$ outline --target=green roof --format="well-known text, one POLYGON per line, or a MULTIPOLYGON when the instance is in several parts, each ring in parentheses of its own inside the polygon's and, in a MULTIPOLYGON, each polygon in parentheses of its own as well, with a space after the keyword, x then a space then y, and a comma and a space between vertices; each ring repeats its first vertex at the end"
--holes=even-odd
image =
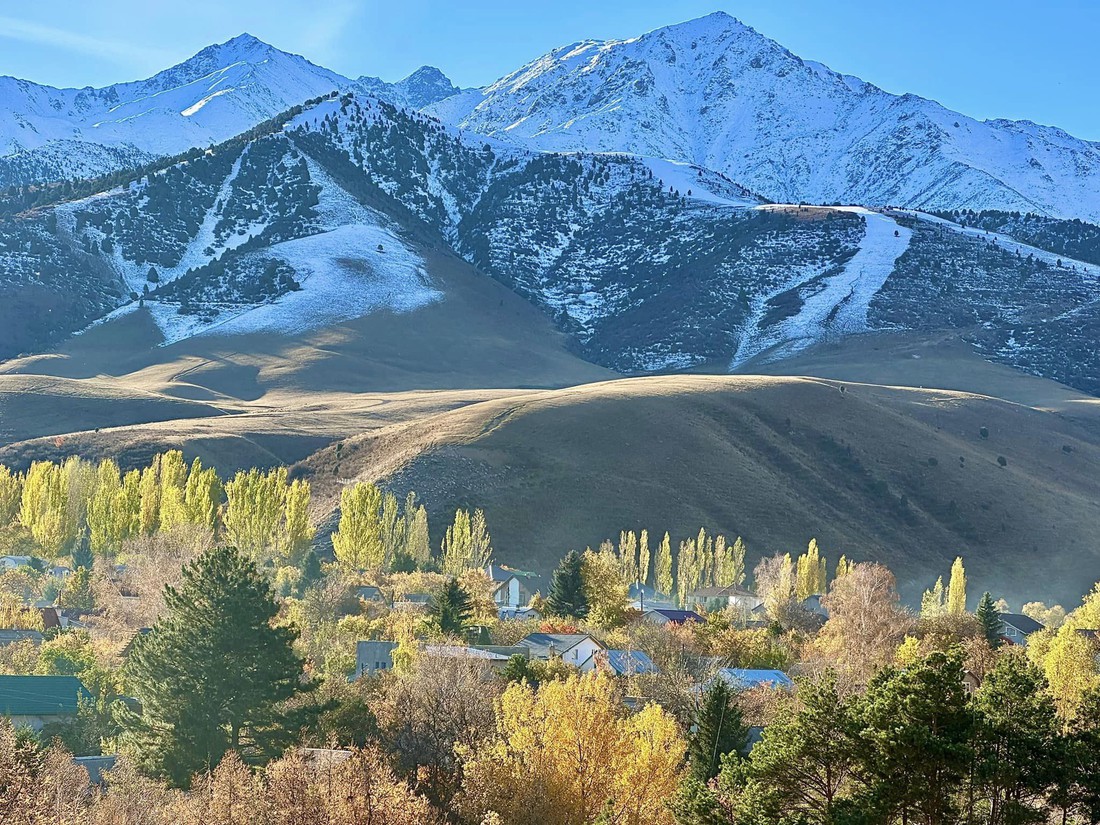
POLYGON ((89 693, 76 676, 22 676, 0 675, 0 716, 43 716, 76 715, 79 700, 91 698, 89 693))

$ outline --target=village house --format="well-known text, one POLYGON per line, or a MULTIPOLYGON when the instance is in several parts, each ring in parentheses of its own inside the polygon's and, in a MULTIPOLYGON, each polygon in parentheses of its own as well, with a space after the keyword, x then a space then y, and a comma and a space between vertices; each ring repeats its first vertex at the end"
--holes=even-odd
POLYGON ((634 582, 628 587, 628 607, 643 613, 649 609, 673 609, 677 606, 650 586, 634 582))
POLYGON ((1037 621, 1023 614, 1000 613, 1001 626, 1001 640, 1014 645, 1026 647, 1029 637, 1033 634, 1044 629, 1043 625, 1037 621))
POLYGON ((495 670, 500 670, 507 666, 511 658, 518 655, 528 659, 529 651, 526 647, 513 646, 473 645, 466 646, 456 645, 426 645, 423 650, 424 654, 445 658, 459 658, 475 660, 486 663, 495 670))
POLYGON ((578 667, 582 672, 605 671, 617 676, 630 676, 644 674, 654 674, 660 672, 648 655, 642 651, 609 649, 595 652, 578 667))
POLYGON ((42 643, 44 639, 43 635, 39 630, 19 629, 0 629, 0 647, 18 642, 29 641, 37 645, 42 643))
POLYGON ((606 649, 600 642, 587 634, 569 634, 533 633, 519 641, 519 645, 528 649, 530 659, 545 661, 557 658, 568 664, 578 667, 586 661, 595 653, 606 649))
POLYGON ((70 721, 76 716, 81 701, 90 701, 91 695, 76 676, 24 676, 0 675, 0 716, 6 716, 15 727, 25 726, 38 731, 45 725, 54 722, 70 721))
POLYGON ((540 620, 544 617, 538 609, 528 606, 524 607, 515 607, 501 606, 498 610, 498 618, 502 621, 511 621, 540 620))
POLYGON ((499 566, 491 564, 486 567, 486 575, 493 583, 492 598, 498 607, 517 608, 527 603, 530 597, 524 584, 515 573, 499 566))
POLYGON ((779 670, 763 669, 722 668, 717 671, 716 678, 722 679, 733 689, 739 692, 764 687, 775 689, 785 689, 789 690, 794 688, 794 682, 787 674, 779 670))
POLYGON ((393 661, 392 654, 398 643, 391 641, 380 641, 370 640, 357 642, 356 649, 356 663, 355 678, 375 675, 380 672, 388 671, 393 668, 393 661))
POLYGON ((692 605, 697 604, 708 610, 718 610, 731 607, 749 614, 762 605, 764 600, 752 591, 737 585, 732 585, 724 587, 712 587, 700 588, 688 594, 686 602, 692 605))
POLYGON ((392 609, 410 612, 427 612, 434 598, 432 594, 428 593, 409 593, 395 599, 392 609))
POLYGON ((704 621, 702 617, 694 611, 690 610, 657 608, 644 611, 641 620, 659 625, 682 624, 687 622, 700 623, 704 621))

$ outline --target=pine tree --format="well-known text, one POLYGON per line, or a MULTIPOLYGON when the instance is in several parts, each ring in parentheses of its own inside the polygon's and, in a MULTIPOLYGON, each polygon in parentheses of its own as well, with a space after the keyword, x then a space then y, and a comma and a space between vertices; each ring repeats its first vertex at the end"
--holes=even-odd
POLYGON ((702 695, 701 703, 694 717, 694 728, 688 744, 689 769, 692 776, 702 782, 706 782, 718 775, 722 757, 728 754, 741 752, 747 744, 749 732, 743 722, 741 711, 735 701, 733 691, 721 677, 715 679, 702 695))
POLYGON ((465 591, 456 579, 449 579, 434 598, 430 610, 430 614, 441 633, 450 636, 460 636, 464 631, 473 611, 472 604, 469 594, 465 591))
POLYGON ((946 611, 949 615, 960 616, 966 613, 966 576, 961 557, 957 557, 952 566, 946 601, 946 611))
POLYGON ((983 594, 976 611, 975 615, 989 644, 994 647, 998 647, 1001 641, 1002 625, 999 613, 989 591, 983 594))
POLYGON ((562 560, 553 575, 549 593, 545 605, 547 613, 552 616, 582 619, 588 615, 589 605, 585 591, 583 575, 583 560, 581 555, 575 551, 570 551, 562 560))
POLYGON ((166 611, 147 635, 137 639, 127 665, 127 676, 141 700, 141 714, 124 714, 125 732, 142 768, 184 787, 195 772, 212 769, 227 751, 233 750, 249 761, 261 761, 274 755, 294 737, 278 724, 277 705, 297 694, 303 664, 291 648, 297 633, 288 626, 274 626, 279 609, 268 583, 252 561, 234 548, 224 547, 205 552, 184 569, 180 586, 165 588, 166 611))
POLYGON ((669 535, 666 531, 658 548, 655 560, 654 585, 657 592, 670 597, 673 593, 674 582, 673 577, 673 563, 669 535))

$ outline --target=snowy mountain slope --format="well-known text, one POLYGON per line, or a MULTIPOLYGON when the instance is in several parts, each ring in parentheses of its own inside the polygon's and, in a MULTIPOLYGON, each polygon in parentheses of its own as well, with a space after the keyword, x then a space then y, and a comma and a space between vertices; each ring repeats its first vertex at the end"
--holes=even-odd
POLYGON ((357 92, 380 99, 400 107, 415 109, 420 109, 439 102, 462 92, 439 69, 429 66, 423 66, 404 79, 393 83, 386 82, 376 77, 361 77, 355 82, 353 87, 357 92))
POLYGON ((58 89, 8 77, 0 78, 0 185, 75 176, 88 177, 146 161, 153 157, 181 153, 193 147, 205 147, 235 136, 303 101, 346 87, 350 81, 301 57, 283 52, 248 35, 241 35, 221 44, 210 46, 193 57, 146 80, 118 84, 104 88, 58 89))
POLYGON ((722 12, 624 41, 581 41, 550 52, 482 90, 456 95, 427 107, 426 111, 453 125, 545 150, 619 151, 689 162, 720 171, 767 198, 780 202, 893 204, 922 209, 1006 209, 1100 221, 1100 144, 1080 140, 1056 128, 1002 120, 980 122, 913 95, 897 96, 799 57, 722 12))

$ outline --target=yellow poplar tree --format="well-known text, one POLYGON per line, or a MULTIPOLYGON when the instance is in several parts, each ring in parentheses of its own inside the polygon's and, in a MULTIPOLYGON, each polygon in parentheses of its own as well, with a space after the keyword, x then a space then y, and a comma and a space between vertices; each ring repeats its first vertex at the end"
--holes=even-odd
POLYGON ((668 596, 673 595, 673 566, 669 534, 666 531, 659 545, 655 559, 654 586, 659 593, 668 596))
POLYGON ((54 556, 62 554, 71 536, 66 492, 62 469, 51 462, 34 462, 28 471, 23 486, 20 507, 19 521, 28 530, 39 547, 46 553, 54 556))
POLYGON ((588 619, 598 626, 608 628, 618 627, 624 623, 628 597, 628 585, 622 575, 621 568, 613 552, 609 550, 594 552, 589 549, 583 554, 582 567, 582 579, 585 596, 589 605, 588 619))
POLYGON ((216 527, 218 510, 224 495, 223 485, 214 468, 203 468, 200 459, 196 457, 190 468, 184 490, 184 504, 187 522, 204 526, 212 530, 216 527))
POLYGON ((1028 648, 1029 657, 1041 656, 1040 664, 1060 717, 1067 722, 1074 719, 1085 694, 1100 685, 1096 670, 1097 647, 1092 638, 1078 632, 1078 626, 1070 620, 1058 630, 1044 650, 1038 645, 1035 652, 1028 648))
POLYGON ((12 523, 18 515, 22 493, 23 483, 23 476, 12 471, 4 465, 0 465, 0 527, 4 527, 12 523))
POLYGON ((126 514, 118 511, 117 507, 122 487, 122 477, 118 466, 113 460, 108 459, 101 462, 97 470, 95 489, 88 506, 87 519, 90 547, 93 553, 102 554, 108 549, 116 551, 126 528, 125 522, 126 514))
POLYGON ((146 535, 151 535, 159 529, 160 523, 160 461, 161 457, 157 455, 153 459, 149 466, 142 470, 139 484, 140 494, 140 532, 146 535))
POLYGON ((188 468, 181 451, 173 450, 163 454, 160 458, 159 528, 165 530, 180 524, 188 523, 189 515, 185 500, 188 468))
POLYGON ((281 466, 266 473, 254 468, 247 473, 240 471, 225 487, 227 502, 224 523, 227 541, 242 551, 257 557, 279 552, 279 545, 284 536, 284 529, 287 488, 287 469, 281 466))
POLYGON ((963 615, 966 611, 966 576, 962 558, 957 556, 952 566, 951 574, 947 591, 946 604, 946 612, 951 615, 963 615))
POLYGON ((298 563, 313 541, 315 531, 309 517, 311 490, 309 482, 299 478, 290 484, 286 493, 284 555, 293 563, 298 563))
POLYGON ((382 494, 377 486, 367 483, 358 483, 344 488, 341 493, 340 518, 338 528, 332 535, 334 551, 338 562, 350 570, 380 570, 385 562, 385 550, 382 538, 381 525, 382 494))
POLYGON ((638 559, 638 579, 644 585, 648 583, 650 568, 651 557, 650 552, 648 530, 643 529, 640 534, 639 540, 638 559))

